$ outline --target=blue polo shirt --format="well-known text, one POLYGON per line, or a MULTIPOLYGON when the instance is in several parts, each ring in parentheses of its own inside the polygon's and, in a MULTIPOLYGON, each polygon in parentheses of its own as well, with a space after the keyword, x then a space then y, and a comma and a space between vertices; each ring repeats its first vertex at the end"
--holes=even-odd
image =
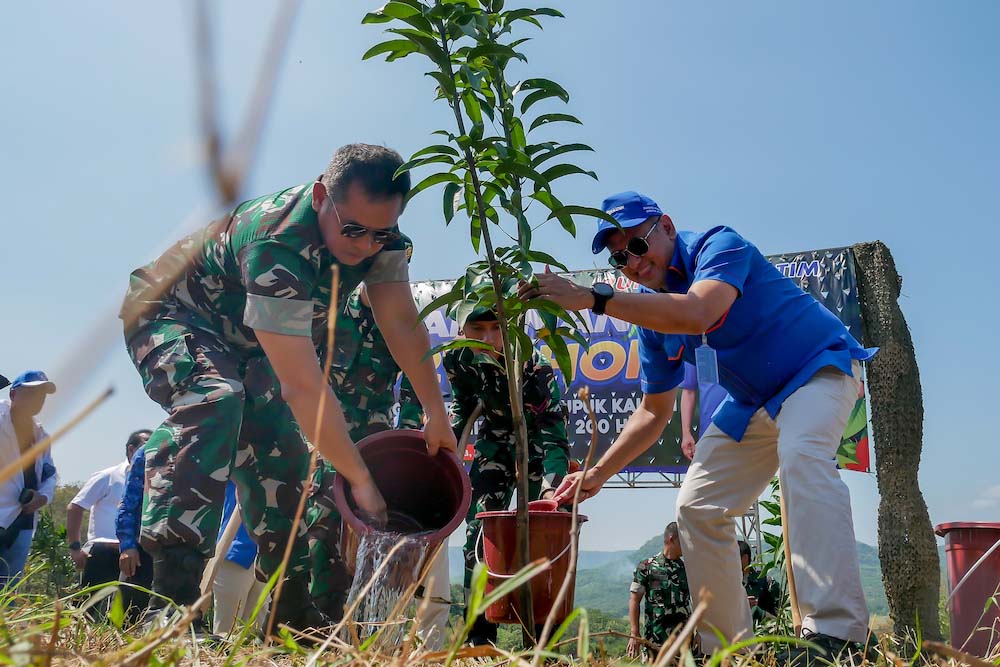
MULTIPOLYGON (((834 314, 778 271, 756 247, 729 227, 719 226, 702 233, 677 232, 674 254, 667 271, 665 292, 686 293, 696 281, 711 279, 731 284, 740 293, 731 307, 707 332, 708 344, 717 351, 720 383, 733 399, 723 403, 711 420, 726 434, 740 442, 754 413, 762 407, 775 419, 785 399, 811 379, 816 372, 828 365, 850 375, 853 360, 868 361, 878 349, 864 349, 834 314)), ((642 392, 652 394, 674 390, 684 379, 684 362, 695 363, 695 349, 703 343, 700 335, 665 334, 640 327, 639 332, 640 375, 642 392)))
MULTIPOLYGON (((257 546, 250 536, 245 524, 241 522, 225 559, 242 566, 245 570, 252 567, 257 555, 257 546)), ((236 506, 237 501, 235 484, 231 481, 227 484, 223 512, 223 516, 218 537, 221 538, 230 517, 236 506)))

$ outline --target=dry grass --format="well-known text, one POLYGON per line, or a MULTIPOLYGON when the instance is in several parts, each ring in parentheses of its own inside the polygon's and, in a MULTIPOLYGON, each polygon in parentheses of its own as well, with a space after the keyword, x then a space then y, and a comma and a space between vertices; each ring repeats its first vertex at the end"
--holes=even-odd
MULTIPOLYGON (((434 652, 423 649, 411 631, 402 645, 377 650, 378 641, 357 642, 358 633, 349 624, 337 635, 304 637, 282 629, 282 640, 267 646, 248 630, 239 629, 225 641, 195 643, 189 626, 196 613, 185 609, 176 609, 163 629, 145 632, 139 627, 118 627, 108 619, 97 623, 86 616, 86 606, 106 598, 109 589, 57 599, 22 593, 23 587, 0 593, 0 663, 19 665, 105 665, 109 667, 195 665, 230 667, 257 665, 363 665, 385 667, 428 664, 486 665, 530 667, 535 651, 511 653, 488 647, 469 648, 460 646, 465 633, 459 620, 452 645, 446 650, 434 652), (327 644, 322 651, 310 647, 327 644)), ((610 666, 633 664, 622 656, 607 653, 600 633, 589 635, 584 619, 575 638, 557 631, 546 650, 541 652, 547 664, 610 666)), ((977 667, 1000 664, 998 658, 988 662, 961 655, 947 646, 934 645, 917 656, 886 635, 881 638, 876 667, 922 667, 967 664, 977 667)), ((767 639, 756 652, 747 653, 738 644, 719 652, 704 663, 713 667, 778 667, 775 658, 777 639, 767 639)), ((657 656, 656 665, 679 664, 689 667, 697 665, 688 648, 688 627, 657 656)), ((410 623, 406 613, 399 615, 402 622, 410 623)))

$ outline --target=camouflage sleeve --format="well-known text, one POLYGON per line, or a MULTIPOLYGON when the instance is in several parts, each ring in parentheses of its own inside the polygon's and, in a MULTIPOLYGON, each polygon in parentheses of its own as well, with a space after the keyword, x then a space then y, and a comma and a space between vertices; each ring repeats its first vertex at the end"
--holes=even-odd
POLYGON ((556 488, 567 473, 569 461, 569 445, 565 413, 561 401, 561 391, 551 365, 543 362, 535 363, 532 373, 525 381, 530 385, 526 390, 526 409, 529 425, 528 435, 532 451, 542 451, 543 488, 556 488))
POLYGON ((399 396, 399 403, 400 407, 397 424, 397 428, 421 429, 423 426, 423 420, 424 414, 422 406, 407 376, 403 373, 400 385, 399 396))
POLYGON ((648 583, 648 565, 646 561, 642 561, 636 568, 633 575, 633 580, 630 586, 630 593, 644 594, 648 583))
MULTIPOLYGON (((479 397, 476 392, 475 379, 477 373, 470 362, 472 355, 468 348, 451 350, 444 354, 443 363, 451 389, 451 401, 449 409, 452 427, 456 434, 456 437, 460 437, 467 421, 479 402, 479 397)), ((465 443, 459 443, 459 448, 463 447, 465 443)))
POLYGON ((244 322, 249 327, 280 334, 310 337, 313 312, 312 294, 317 272, 310 262, 292 248, 273 239, 264 238, 249 244, 240 251, 239 259, 243 281, 247 294, 244 322))

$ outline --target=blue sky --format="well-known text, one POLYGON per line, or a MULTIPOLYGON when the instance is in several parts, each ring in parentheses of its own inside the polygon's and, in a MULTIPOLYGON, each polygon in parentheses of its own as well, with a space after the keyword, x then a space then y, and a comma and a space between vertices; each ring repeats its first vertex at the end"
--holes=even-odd
MULTIPOLYGON (((668 3, 652 1, 553 3, 567 14, 525 46, 530 61, 523 74, 552 78, 570 90, 572 112, 585 122, 544 136, 587 143, 597 150, 582 160, 601 180, 565 179, 558 191, 563 200, 594 205, 607 193, 634 188, 652 195, 682 229, 733 225, 767 253, 835 246, 879 238, 891 248, 904 281, 901 303, 916 345, 925 401, 925 437, 920 481, 934 522, 995 519, 1000 512, 999 458, 988 404, 1000 366, 994 344, 997 315, 992 312, 1000 165, 1000 90, 996 80, 998 4, 984 2, 668 3)), ((22 2, 6 8, 10 30, 0 45, 0 69, 7 94, 0 116, 4 128, 0 164, 6 210, 0 256, 5 277, 0 335, 0 370, 11 376, 26 368, 70 368, 74 360, 100 360, 86 383, 76 386, 72 408, 112 383, 117 396, 54 449, 63 481, 78 481, 119 459, 128 431, 160 422, 160 409, 146 398, 121 346, 114 314, 129 272, 181 235, 177 228, 194 210, 212 209, 198 148, 191 7, 188 3, 113 3, 50 6, 22 2)), ((253 196, 305 181, 320 173, 334 148, 354 140, 388 144, 407 155, 432 141, 431 130, 449 127, 448 109, 434 100, 424 61, 362 62, 359 56, 380 38, 380 28, 359 23, 376 2, 312 0, 300 11, 254 171, 244 194, 253 196)), ((221 2, 216 8, 221 102, 226 129, 232 132, 245 106, 274 8, 270 3, 221 2)), ((672 518, 675 491, 608 490, 589 503, 584 548, 617 549, 635 547, 672 518)), ((461 224, 444 229, 438 190, 414 200, 401 223, 417 244, 411 274, 418 279, 454 277, 474 257, 461 224)), ((875 543, 877 500, 875 477, 848 473, 858 539, 875 543)), ((575 242, 554 225, 537 234, 537 244, 579 270, 596 265, 584 235, 575 242)), ((67 417, 65 412, 48 416, 51 428, 67 417)))

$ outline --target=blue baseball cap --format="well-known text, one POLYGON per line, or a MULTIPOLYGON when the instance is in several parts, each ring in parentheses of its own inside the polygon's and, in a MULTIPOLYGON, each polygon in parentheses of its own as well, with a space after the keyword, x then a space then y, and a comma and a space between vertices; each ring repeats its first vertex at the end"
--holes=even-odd
MULTIPOLYGON (((650 198, 633 191, 626 191, 607 197, 602 204, 602 210, 616 220, 623 229, 635 227, 651 217, 663 215, 662 211, 656 202, 650 198)), ((593 254, 599 254, 605 249, 608 236, 620 228, 607 220, 599 219, 597 232, 593 238, 592 247, 593 254)))
POLYGON ((16 377, 10 387, 12 391, 23 386, 31 387, 38 386, 44 386, 46 389, 46 393, 51 394, 56 392, 56 385, 48 379, 45 373, 37 370, 29 370, 16 377))

